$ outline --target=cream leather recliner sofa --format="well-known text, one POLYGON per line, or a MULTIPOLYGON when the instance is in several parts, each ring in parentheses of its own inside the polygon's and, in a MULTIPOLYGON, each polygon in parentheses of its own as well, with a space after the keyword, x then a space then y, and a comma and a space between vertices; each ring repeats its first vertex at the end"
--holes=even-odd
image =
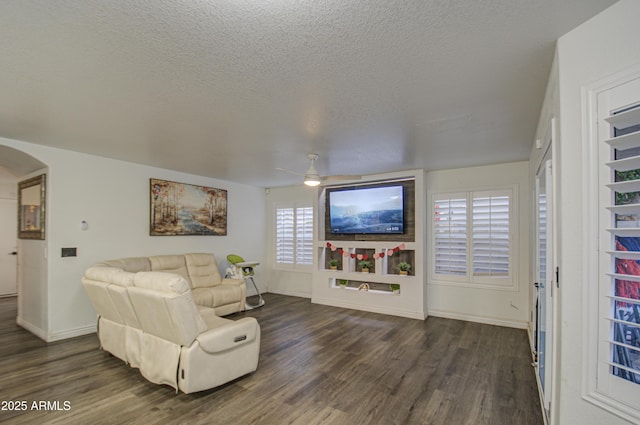
POLYGON ((127 272, 152 271, 159 271, 177 274, 185 279, 189 284, 196 304, 213 308, 218 316, 223 316, 245 310, 246 286, 244 279, 238 279, 222 278, 214 255, 210 253, 192 253, 181 255, 165 255, 145 257, 132 257, 103 261, 94 266, 114 267, 127 272))
POLYGON ((219 317, 215 308, 197 305, 188 281, 177 273, 146 271, 130 272, 114 266, 101 264, 86 269, 82 282, 91 301, 98 314, 98 335, 102 348, 134 367, 139 368, 142 375, 151 382, 169 385, 186 393, 196 392, 218 386, 256 370, 258 362, 260 342, 260 328, 255 318, 244 318, 234 321, 219 317))

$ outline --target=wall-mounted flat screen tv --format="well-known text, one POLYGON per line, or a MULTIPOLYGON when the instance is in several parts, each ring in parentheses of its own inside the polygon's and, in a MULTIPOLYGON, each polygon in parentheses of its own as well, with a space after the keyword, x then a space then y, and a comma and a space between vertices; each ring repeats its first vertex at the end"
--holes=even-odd
POLYGON ((353 188, 341 190, 335 190, 328 192, 329 215, 332 234, 400 234, 404 233, 403 186, 391 186, 368 188, 353 188))

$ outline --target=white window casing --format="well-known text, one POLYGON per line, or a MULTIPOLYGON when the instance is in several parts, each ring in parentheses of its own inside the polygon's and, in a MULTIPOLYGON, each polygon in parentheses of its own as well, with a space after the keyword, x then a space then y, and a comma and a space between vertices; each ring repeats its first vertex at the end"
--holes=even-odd
POLYGON ((515 213, 515 206, 517 202, 517 192, 515 186, 505 189, 433 194, 432 201, 433 213, 432 230, 432 280, 463 285, 493 287, 501 289, 516 289, 515 269, 517 258, 517 217, 515 213))
POLYGON ((276 268, 310 268, 313 263, 313 232, 314 226, 313 207, 307 206, 297 206, 275 206, 275 259, 274 263, 276 268))

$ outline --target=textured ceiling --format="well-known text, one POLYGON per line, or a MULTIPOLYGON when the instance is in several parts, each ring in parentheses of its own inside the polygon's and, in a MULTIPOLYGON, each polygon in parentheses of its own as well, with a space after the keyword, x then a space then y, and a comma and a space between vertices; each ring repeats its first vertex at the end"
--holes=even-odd
POLYGON ((319 174, 365 174, 417 168, 439 169, 528 159, 557 38, 615 2, 611 0, 410 0, 403 1, 327 0, 1 0, 0 5, 0 136, 259 186, 275 186, 299 183, 301 178, 276 170, 276 166, 305 172, 307 152, 319 153, 319 174))

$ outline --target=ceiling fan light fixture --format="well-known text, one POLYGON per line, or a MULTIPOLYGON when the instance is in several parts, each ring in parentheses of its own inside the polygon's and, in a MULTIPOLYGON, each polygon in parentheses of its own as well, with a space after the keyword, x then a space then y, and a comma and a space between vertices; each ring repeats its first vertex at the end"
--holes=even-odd
POLYGON ((319 177, 320 176, 306 176, 304 182, 305 185, 313 187, 320 185, 321 181, 319 177))

